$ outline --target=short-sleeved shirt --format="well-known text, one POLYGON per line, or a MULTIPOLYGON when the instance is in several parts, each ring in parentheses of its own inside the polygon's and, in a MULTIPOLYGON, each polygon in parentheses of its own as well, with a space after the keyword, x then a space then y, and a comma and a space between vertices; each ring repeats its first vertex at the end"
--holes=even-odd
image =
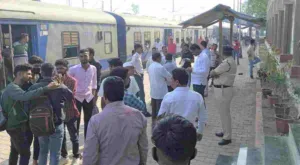
POLYGON ((217 73, 218 77, 214 79, 214 84, 216 85, 220 85, 233 86, 237 70, 237 67, 235 61, 232 56, 230 56, 223 60, 221 64, 215 69, 213 70, 217 73))
POLYGON ((19 55, 24 56, 22 55, 27 56, 28 56, 28 44, 26 43, 22 43, 18 41, 13 44, 14 54, 16 56, 21 56, 19 55))

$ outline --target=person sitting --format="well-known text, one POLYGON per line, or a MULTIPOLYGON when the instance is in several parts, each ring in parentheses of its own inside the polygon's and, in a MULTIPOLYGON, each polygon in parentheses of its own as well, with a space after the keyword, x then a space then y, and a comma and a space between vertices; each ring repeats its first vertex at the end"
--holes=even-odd
POLYGON ((182 117, 178 115, 170 114, 171 115, 162 116, 158 121, 156 125, 153 130, 152 137, 152 142, 156 146, 152 148, 152 155, 155 161, 160 165, 189 165, 191 160, 195 158, 197 152, 196 145, 197 141, 196 130, 192 123, 182 117))

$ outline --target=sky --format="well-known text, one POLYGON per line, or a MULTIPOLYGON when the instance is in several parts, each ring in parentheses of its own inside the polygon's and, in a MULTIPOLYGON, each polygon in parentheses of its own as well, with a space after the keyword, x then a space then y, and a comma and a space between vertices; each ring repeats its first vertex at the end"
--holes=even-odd
MULTIPOLYGON (((72 7, 82 7, 84 3, 84 8, 92 8, 100 10, 102 9, 102 4, 104 4, 104 11, 110 11, 110 1, 112 1, 112 6, 113 12, 118 13, 132 13, 131 4, 139 5, 139 9, 140 11, 139 15, 150 16, 154 17, 161 18, 173 19, 172 6, 172 0, 40 0, 40 1, 49 3, 53 3, 67 5, 70 3, 72 7)), ((174 0, 175 15, 175 19, 179 21, 180 19, 183 21, 190 18, 194 16, 202 13, 212 8, 221 2, 223 4, 228 6, 233 7, 234 1, 237 9, 238 1, 240 0, 174 0)))

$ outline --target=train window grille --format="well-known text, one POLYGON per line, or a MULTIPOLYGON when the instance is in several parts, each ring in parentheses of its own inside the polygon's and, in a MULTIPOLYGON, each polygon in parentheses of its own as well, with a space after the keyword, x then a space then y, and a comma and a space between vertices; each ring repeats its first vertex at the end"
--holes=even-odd
POLYGON ((158 37, 160 40, 160 31, 155 31, 154 34, 154 39, 156 40, 158 37))
POLYGON ((6 46, 10 47, 10 37, 9 33, 3 33, 3 39, 4 47, 8 47, 6 46))
POLYGON ((176 35, 176 43, 179 44, 180 42, 180 32, 178 30, 175 35, 176 35))
POLYGON ((134 32, 134 44, 141 44, 142 43, 142 39, 141 32, 134 32))
POLYGON ((147 44, 149 49, 151 45, 151 32, 144 32, 144 41, 145 46, 146 48, 147 44))
POLYGON ((111 54, 113 50, 112 45, 112 33, 110 32, 104 32, 104 45, 105 53, 107 54, 111 54))
POLYGON ((77 57, 79 53, 80 48, 79 45, 79 32, 62 32, 62 38, 63 56, 64 58, 68 58, 77 57))

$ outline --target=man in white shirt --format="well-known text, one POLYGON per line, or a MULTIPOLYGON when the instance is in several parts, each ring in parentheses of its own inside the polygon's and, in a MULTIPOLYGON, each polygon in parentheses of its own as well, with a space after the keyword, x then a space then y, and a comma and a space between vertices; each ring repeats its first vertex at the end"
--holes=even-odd
POLYGON ((143 102, 146 106, 147 105, 145 101, 144 85, 143 82, 144 72, 141 57, 143 52, 143 48, 142 45, 138 44, 135 44, 134 49, 136 53, 132 56, 132 58, 131 62, 135 69, 135 73, 134 76, 136 80, 140 90, 139 93, 139 97, 143 102))
POLYGON ((194 91, 195 91, 202 95, 203 99, 204 97, 204 93, 207 83, 207 78, 209 74, 210 68, 210 60, 207 53, 204 51, 202 51, 202 53, 200 48, 197 44, 193 44, 190 48, 191 51, 193 55, 198 56, 195 61, 194 63, 194 67, 192 68, 187 68, 187 71, 191 72, 191 83, 193 86, 194 91))
POLYGON ((174 91, 167 93, 162 101, 160 109, 158 115, 159 116, 165 113, 168 114, 176 114, 181 116, 185 118, 191 122, 197 129, 198 140, 201 140, 203 133, 204 126, 207 122, 207 113, 203 98, 200 94, 189 89, 188 85, 187 87, 189 77, 188 73, 182 68, 177 68, 172 71, 172 78, 171 85, 174 89, 174 91), (197 120, 198 117, 198 122, 197 120))
POLYGON ((123 67, 128 69, 128 74, 130 77, 130 81, 128 89, 127 87, 127 92, 136 96, 140 90, 138 85, 134 77, 134 73, 135 71, 134 67, 131 62, 125 62, 123 65, 123 67))
POLYGON ((161 64, 161 55, 160 53, 156 53, 152 55, 153 62, 149 67, 149 71, 148 69, 149 74, 150 86, 150 91, 152 110, 152 124, 154 125, 162 100, 164 97, 168 92, 167 85, 167 81, 170 81, 171 79, 171 75, 161 64))
POLYGON ((162 50, 163 44, 161 43, 159 38, 157 38, 154 44, 154 47, 160 52, 162 50))

